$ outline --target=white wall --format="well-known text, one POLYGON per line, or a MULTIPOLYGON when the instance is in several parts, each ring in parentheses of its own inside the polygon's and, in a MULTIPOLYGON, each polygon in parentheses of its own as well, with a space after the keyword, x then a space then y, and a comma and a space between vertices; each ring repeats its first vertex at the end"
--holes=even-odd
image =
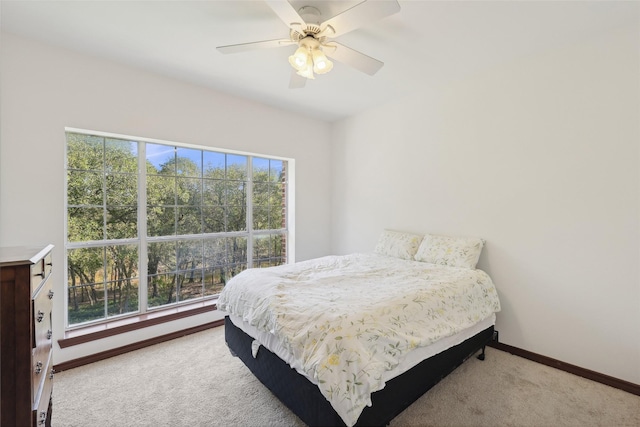
MULTIPOLYGON (((329 228, 330 222, 330 125, 325 123, 221 94, 201 87, 186 84, 156 75, 26 40, 12 35, 2 34, 0 124, 0 246, 51 244, 56 246, 54 254, 54 286, 59 291, 54 308, 54 341, 61 339, 63 331, 63 312, 64 190, 65 126, 293 158, 296 163, 296 259, 301 260, 328 254, 330 246, 329 228), (300 133, 308 135, 304 140, 292 140, 289 135, 300 133)), ((220 316, 214 313, 158 326, 86 345, 53 351, 56 364, 92 353, 207 322, 220 316)))
POLYGON ((640 383, 639 170, 640 124, 640 32, 637 26, 624 29, 510 63, 460 81, 424 87, 412 95, 345 120, 335 125, 333 143, 334 190, 332 214, 333 252, 371 251, 382 228, 482 237, 488 240, 478 267, 487 271, 495 281, 503 305, 496 326, 504 343, 631 382, 640 383))

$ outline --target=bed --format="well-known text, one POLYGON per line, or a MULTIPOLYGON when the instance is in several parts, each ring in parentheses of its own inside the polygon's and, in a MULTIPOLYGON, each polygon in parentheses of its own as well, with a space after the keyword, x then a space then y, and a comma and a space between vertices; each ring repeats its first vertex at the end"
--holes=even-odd
POLYGON ((231 351, 288 407, 309 426, 360 425, 385 425, 420 396, 469 357, 478 352, 492 339, 496 313, 501 309, 497 292, 489 276, 483 271, 475 268, 484 240, 413 234, 384 230, 373 253, 357 253, 341 256, 329 256, 282 266, 246 270, 228 282, 218 300, 218 308, 225 312, 225 339, 231 351))

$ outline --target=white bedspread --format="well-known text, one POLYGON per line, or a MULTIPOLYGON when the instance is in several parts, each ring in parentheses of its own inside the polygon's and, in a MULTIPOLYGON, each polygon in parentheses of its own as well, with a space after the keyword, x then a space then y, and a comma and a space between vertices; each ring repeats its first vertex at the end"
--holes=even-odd
POLYGON ((354 425, 364 407, 371 404, 370 394, 384 387, 384 373, 398 365, 412 349, 427 346, 439 339, 453 335, 475 324, 501 309, 495 287, 487 274, 480 270, 459 269, 371 254, 353 254, 345 256, 332 256, 271 268, 246 270, 228 282, 218 300, 218 308, 240 318, 259 330, 273 333, 291 356, 292 367, 314 379, 323 394, 348 426, 354 425))

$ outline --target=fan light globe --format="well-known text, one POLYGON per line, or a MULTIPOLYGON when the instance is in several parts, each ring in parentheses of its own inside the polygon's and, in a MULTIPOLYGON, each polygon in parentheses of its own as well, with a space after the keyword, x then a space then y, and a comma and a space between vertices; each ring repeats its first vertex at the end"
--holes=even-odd
POLYGON ((307 61, 304 67, 303 68, 298 70, 297 74, 307 78, 310 79, 315 79, 314 75, 313 74, 313 64, 312 60, 310 56, 307 56, 307 61))
POLYGON ((323 74, 329 72, 333 67, 333 63, 329 60, 327 58, 322 51, 318 48, 313 51, 312 54, 314 66, 313 69, 315 73, 319 74, 323 74))
POLYGON ((307 67, 308 60, 310 60, 307 49, 301 46, 297 49, 293 55, 289 56, 289 62, 294 69, 300 71, 307 67))

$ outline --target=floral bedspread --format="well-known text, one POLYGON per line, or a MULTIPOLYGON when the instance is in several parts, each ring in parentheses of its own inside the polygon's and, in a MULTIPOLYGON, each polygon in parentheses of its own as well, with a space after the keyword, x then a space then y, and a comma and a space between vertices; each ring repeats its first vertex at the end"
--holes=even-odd
POLYGON ((330 256, 272 268, 246 270, 228 282, 218 300, 218 309, 238 316, 258 329, 275 334, 298 366, 292 366, 315 379, 321 391, 348 426, 354 425, 364 407, 371 405, 371 393, 384 388, 383 373, 394 368, 412 349, 430 344, 442 338, 458 333, 500 310, 500 304, 496 290, 489 276, 484 271, 448 267, 372 254, 352 254, 344 256, 330 256))

